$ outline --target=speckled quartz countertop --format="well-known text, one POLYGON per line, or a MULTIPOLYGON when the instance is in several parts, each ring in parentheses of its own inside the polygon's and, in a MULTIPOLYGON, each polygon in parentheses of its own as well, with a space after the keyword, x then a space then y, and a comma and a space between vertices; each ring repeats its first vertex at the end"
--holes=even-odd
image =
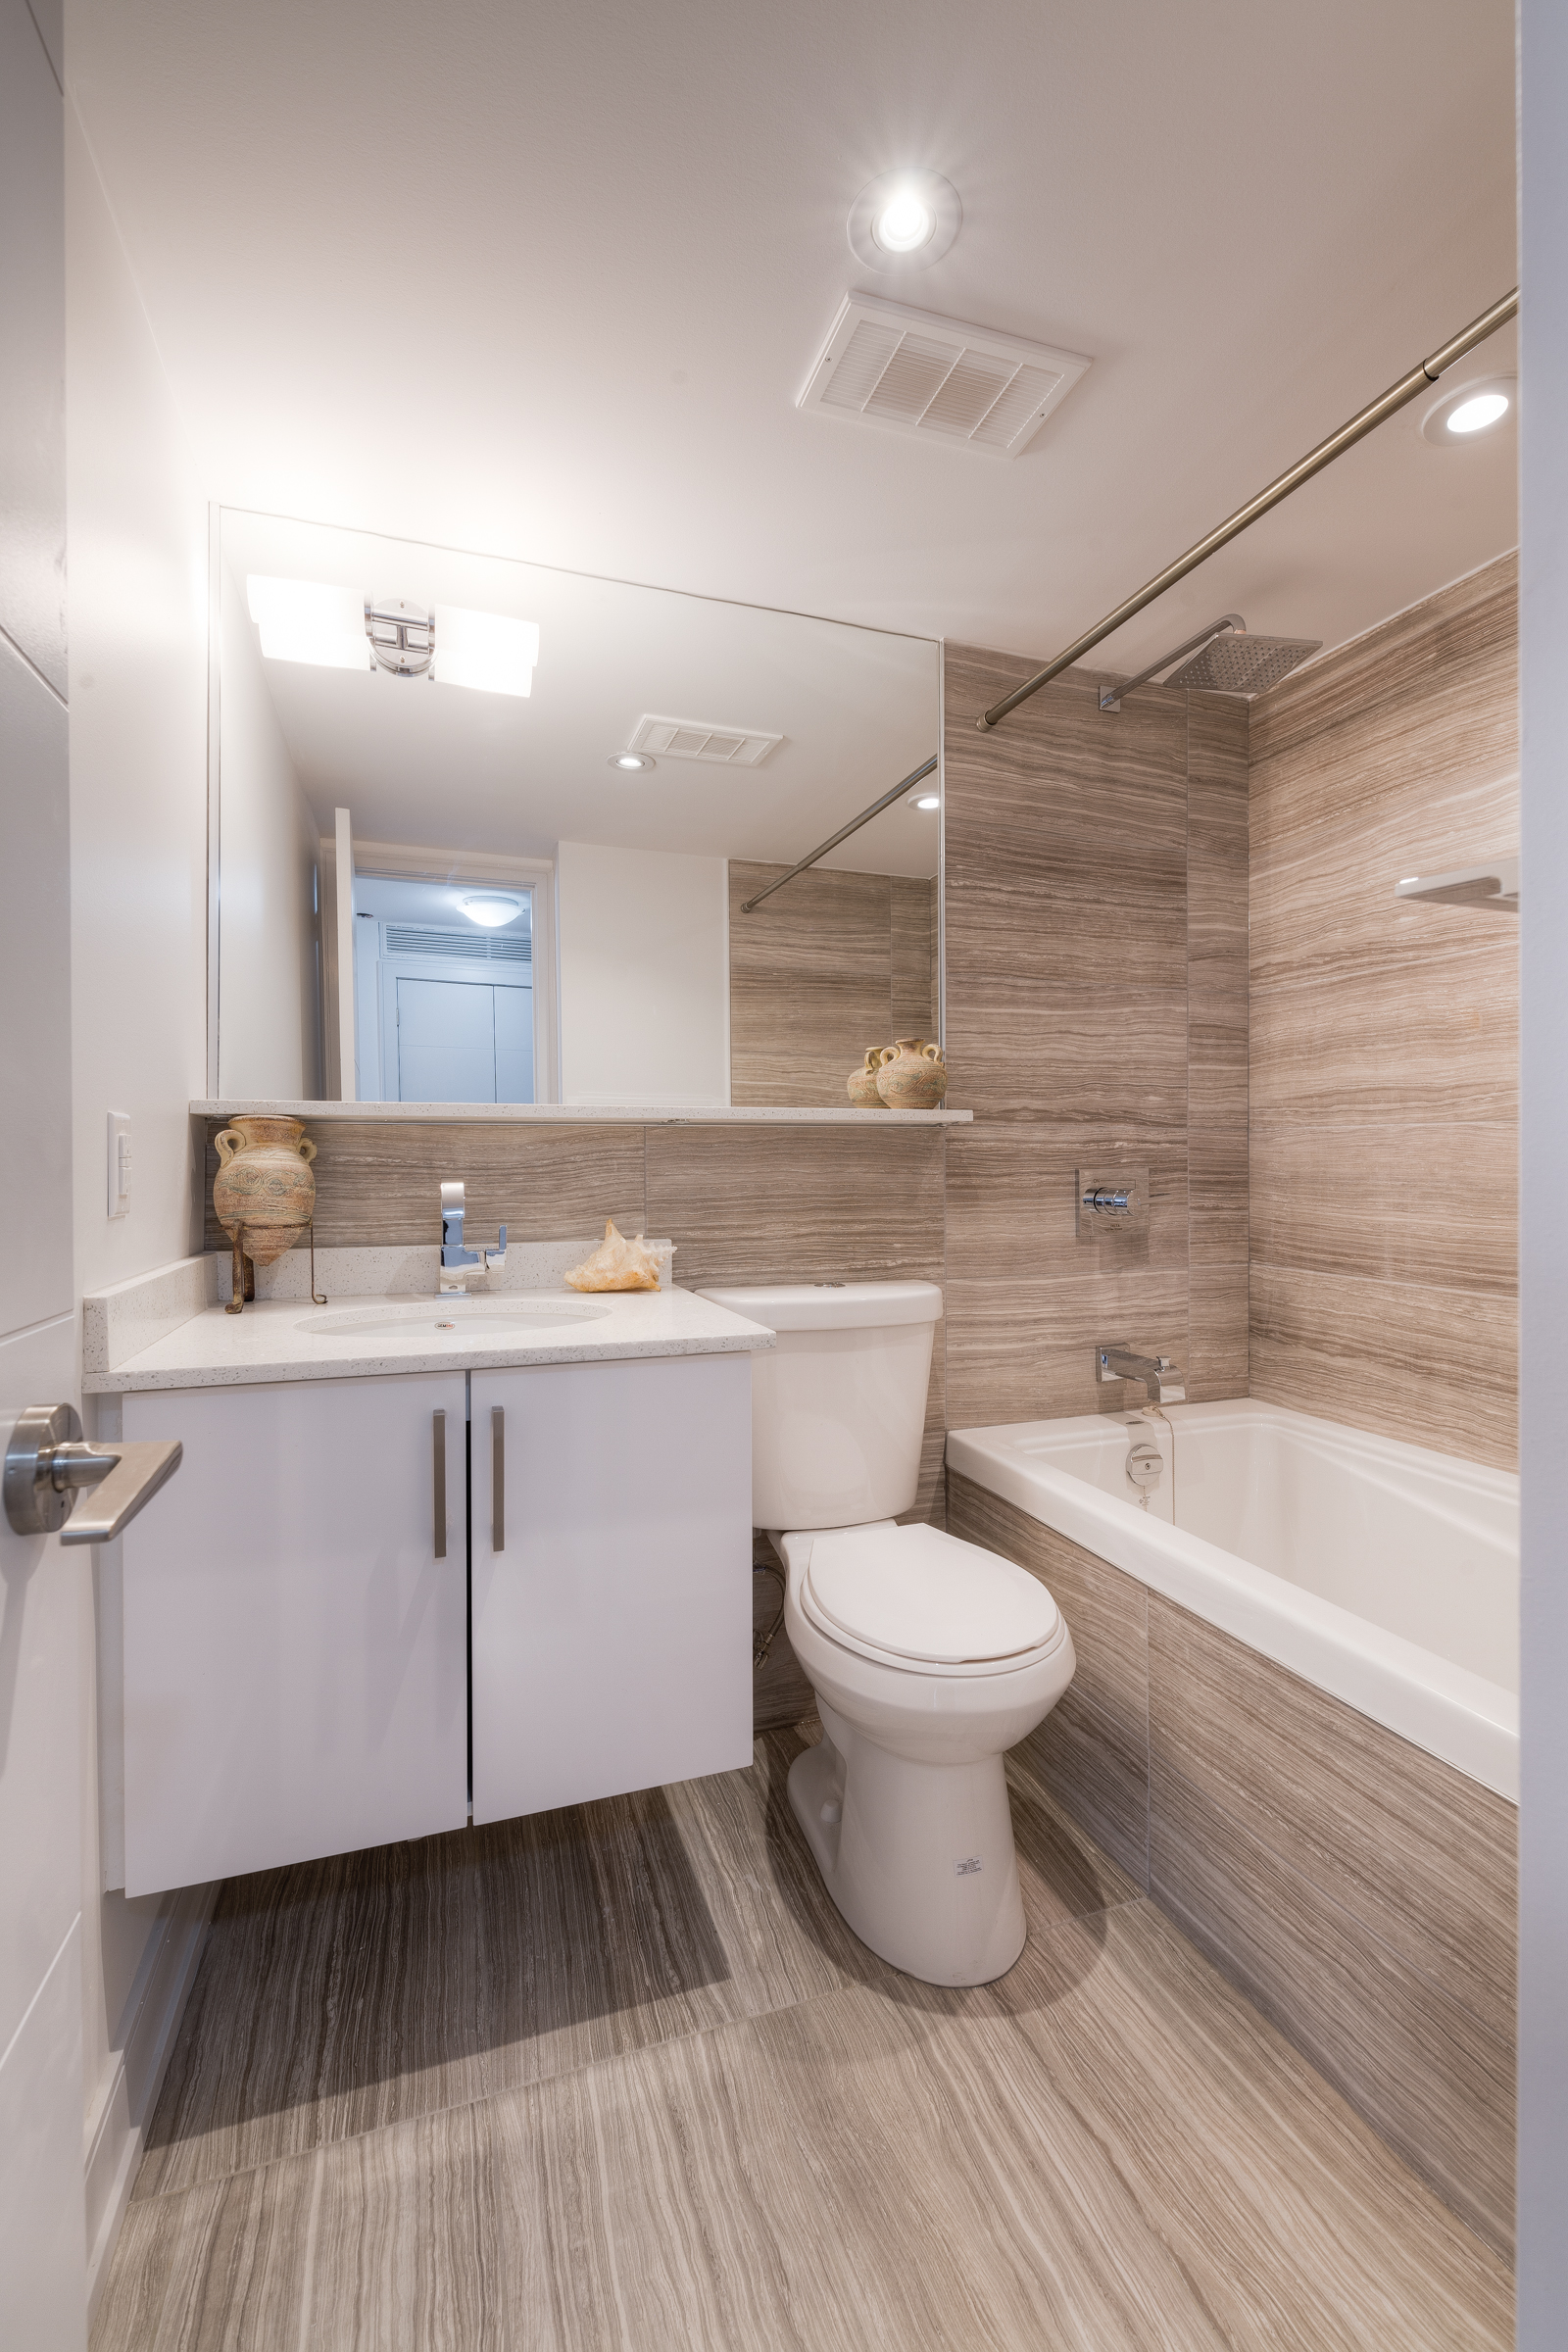
POLYGON ((90 1394, 299 1381, 442 1370, 569 1363, 769 1349, 774 1344, 772 1332, 677 1287, 654 1293, 584 1295, 563 1290, 529 1289, 466 1298, 411 1297, 407 1291, 380 1297, 349 1296, 318 1309, 300 1298, 260 1299, 235 1316, 211 1303, 110 1368, 85 1368, 82 1388, 90 1394))

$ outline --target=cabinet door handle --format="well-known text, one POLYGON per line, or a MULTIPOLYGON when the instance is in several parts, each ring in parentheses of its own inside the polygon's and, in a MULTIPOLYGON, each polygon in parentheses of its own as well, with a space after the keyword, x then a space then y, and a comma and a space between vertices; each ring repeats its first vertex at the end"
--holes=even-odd
POLYGON ((505 1549, 505 1454, 504 1408, 496 1404, 492 1409, 492 1547, 498 1553, 505 1549))
POLYGON ((433 1539, 435 1559, 445 1559, 447 1552, 446 1447, 446 1415, 443 1408, 433 1411, 433 1539))

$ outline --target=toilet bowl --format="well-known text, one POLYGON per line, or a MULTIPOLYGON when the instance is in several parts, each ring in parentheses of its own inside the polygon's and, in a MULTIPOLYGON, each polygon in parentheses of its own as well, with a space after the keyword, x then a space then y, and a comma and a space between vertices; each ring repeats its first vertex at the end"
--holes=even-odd
POLYGON ((824 1739, 794 1761, 789 1799, 831 1896, 857 1936, 891 1964, 929 1983, 957 1985, 989 1983, 1013 1965, 1026 1939, 1003 1756, 1041 1722, 1070 1682, 1075 1664, 1071 1636, 1046 1587, 1019 1566, 927 1525, 894 1523, 915 1500, 934 1326, 943 1304, 936 1285, 905 1283, 715 1288, 704 1294, 775 1331, 775 1351, 754 1359, 754 1521, 768 1530, 786 1569, 785 1630, 817 1697, 824 1739))

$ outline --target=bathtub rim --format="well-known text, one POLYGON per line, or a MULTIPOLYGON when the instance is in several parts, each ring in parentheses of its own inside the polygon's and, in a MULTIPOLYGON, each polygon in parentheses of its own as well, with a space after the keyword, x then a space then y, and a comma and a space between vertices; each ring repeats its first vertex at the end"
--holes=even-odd
MULTIPOLYGON (((1049 1464, 1024 1462, 1015 1449, 1022 1432, 1103 1436, 1108 1416, 1080 1415, 948 1432, 946 1465, 1191 1613, 1517 1805, 1519 1697, 1502 1687, 1294 1584, 1049 1464)), ((1170 1408, 1177 1432, 1185 1416, 1218 1422, 1222 1416, 1305 1429, 1320 1444, 1342 1437, 1348 1451, 1413 1468, 1442 1466, 1507 1493, 1510 1474, 1251 1397, 1170 1408)))

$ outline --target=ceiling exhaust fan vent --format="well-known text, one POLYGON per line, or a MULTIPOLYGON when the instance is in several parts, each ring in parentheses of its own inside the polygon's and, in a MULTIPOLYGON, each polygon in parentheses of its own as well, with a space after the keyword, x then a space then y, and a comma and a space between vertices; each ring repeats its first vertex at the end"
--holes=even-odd
POLYGON ((796 406, 963 445, 990 456, 1018 457, 1092 363, 1083 356, 1008 337, 899 305, 849 295, 796 406))
POLYGON ((644 714, 630 738, 626 749, 665 757, 688 759, 734 767, 757 767, 784 738, 779 734, 697 721, 644 714))

